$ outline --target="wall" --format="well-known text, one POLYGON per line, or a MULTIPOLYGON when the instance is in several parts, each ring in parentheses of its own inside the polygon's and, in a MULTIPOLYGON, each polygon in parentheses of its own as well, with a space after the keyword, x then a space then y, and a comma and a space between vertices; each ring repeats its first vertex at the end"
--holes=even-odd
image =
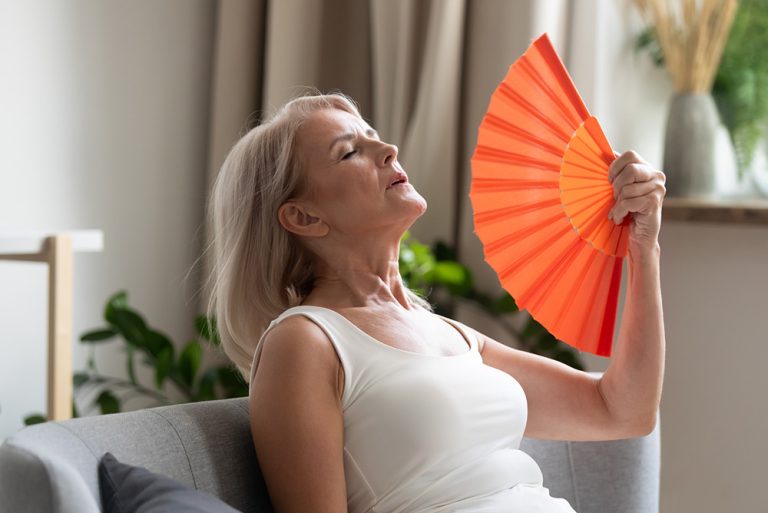
MULTIPOLYGON (((103 253, 79 254, 75 257, 74 335, 102 325, 101 314, 105 299, 118 289, 128 289, 130 303, 146 315, 147 321, 180 343, 192 336, 196 303, 191 297, 197 284, 193 276, 185 283, 185 274, 200 251, 206 156, 210 74, 215 2, 91 1, 60 2, 40 0, 20 2, 0 0, 0 230, 102 229, 106 246, 103 253)), ((20 428, 23 415, 45 409, 45 369, 47 273, 42 264, 0 262, 0 440, 20 428)), ((97 350, 97 365, 103 373, 123 377, 125 358, 114 342, 97 350)), ((88 353, 75 339, 74 368, 83 370, 88 353)))

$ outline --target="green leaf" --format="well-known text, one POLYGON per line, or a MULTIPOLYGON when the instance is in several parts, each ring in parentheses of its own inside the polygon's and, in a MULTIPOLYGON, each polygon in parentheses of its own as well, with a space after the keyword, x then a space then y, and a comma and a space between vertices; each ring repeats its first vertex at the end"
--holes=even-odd
POLYGON ((230 366, 224 366, 216 369, 217 370, 218 378, 227 398, 247 396, 248 394, 248 385, 238 370, 230 366))
POLYGON ((99 395, 94 401, 94 404, 99 406, 102 414, 107 414, 118 413, 120 410, 120 402, 118 398, 109 390, 103 390, 99 395))
POLYGON ((173 365, 173 351, 167 347, 155 358, 155 385, 158 390, 162 389, 165 380, 169 374, 173 365))
POLYGON ((220 337, 219 335, 215 317, 208 317, 204 315, 200 315, 196 318, 195 322, 197 330, 200 336, 215 346, 220 345, 220 337))
POLYGON ((180 373, 183 380, 187 386, 192 387, 193 384, 202 359, 202 347, 198 341, 192 340, 185 346, 180 355, 178 364, 180 373))
POLYGON ((457 257, 454 248, 439 240, 433 244, 433 253, 435 257, 438 261, 456 261, 457 257))
POLYGON ((652 60, 656 66, 661 67, 664 63, 664 57, 663 52, 659 44, 655 28, 650 25, 637 35, 635 39, 635 53, 644 50, 648 51, 652 60))
POLYGON ((215 392, 215 384, 217 380, 217 369, 210 369, 203 375, 198 383, 197 390, 193 398, 197 401, 204 401, 216 399, 215 392))
POLYGON ((126 369, 129 380, 136 387, 138 384, 135 373, 134 362, 134 347, 130 345, 126 345, 126 369))
POLYGON ((401 248, 399 256, 400 261, 406 264, 410 264, 415 262, 415 254, 412 249, 406 246, 401 248))
POLYGON ((47 422, 47 418, 40 414, 33 414, 24 418, 23 421, 26 426, 47 422))
POLYGON ((519 310, 513 297, 509 294, 505 294, 498 299, 497 299, 493 305, 493 309, 494 313, 501 314, 505 314, 509 313, 518 312, 519 310))
POLYGON ((742 0, 736 12, 728 39, 721 58, 711 93, 716 101, 721 118, 729 131, 734 145, 739 174, 742 175, 750 165, 759 139, 766 136, 761 131, 768 115, 768 62, 764 57, 764 49, 768 43, 768 10, 765 0, 742 0))
POLYGON ((419 242, 413 242, 410 247, 413 252, 415 257, 417 261, 424 261, 428 259, 434 259, 434 258, 429 247, 419 242))
POLYGON ((446 288, 453 297, 464 297, 468 295, 473 287, 473 281, 471 273, 468 269, 458 262, 446 261, 436 261, 433 275, 435 283, 439 284, 446 288))
POLYGON ((111 316, 113 325, 120 334, 124 337, 126 341, 140 348, 146 347, 146 337, 147 327, 145 322, 141 315, 130 309, 115 308, 111 316))
POLYGON ((118 334, 112 329, 108 328, 104 329, 93 330, 84 334, 80 336, 80 341, 88 343, 101 342, 109 340, 118 334))
POLYGON ((106 304, 105 308, 104 315, 105 320, 111 324, 114 322, 113 319, 115 309, 124 309, 128 307, 127 296, 127 292, 123 290, 116 293, 109 297, 106 304))
POLYGON ((542 334, 538 340, 536 346, 541 351, 545 352, 554 350, 558 346, 559 340, 551 334, 547 332, 542 334))
POLYGON ((529 340, 533 338, 537 337, 546 331, 546 329, 532 317, 529 320, 529 321, 523 330, 522 337, 529 340))
POLYGON ((498 300, 491 299, 491 296, 485 293, 473 289, 468 291, 465 295, 466 298, 476 302, 485 309, 493 313, 493 306, 498 300))
POLYGON ((413 274, 423 282, 429 284, 433 284, 435 281, 434 268, 435 264, 434 260, 426 260, 421 262, 414 270, 413 274))
POLYGON ((174 347, 171 341, 166 335, 159 331, 150 328, 145 331, 145 346, 152 356, 156 358, 165 351, 170 351, 173 356, 174 352, 174 347))
POLYGON ((74 388, 77 388, 89 381, 90 377, 89 373, 83 372, 78 372, 73 374, 73 384, 74 388))
POLYGON ((457 262, 449 261, 437 261, 434 265, 434 282, 445 285, 462 285, 467 280, 467 273, 466 268, 457 262))
POLYGON ((564 348, 559 350, 554 353, 553 358, 578 370, 584 370, 573 350, 566 348, 564 348))

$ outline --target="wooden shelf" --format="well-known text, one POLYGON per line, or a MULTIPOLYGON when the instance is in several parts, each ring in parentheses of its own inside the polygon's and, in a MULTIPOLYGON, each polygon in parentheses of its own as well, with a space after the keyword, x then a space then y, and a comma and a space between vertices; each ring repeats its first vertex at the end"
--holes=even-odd
MULTIPOLYGON (((55 233, 51 232, 39 231, 26 231, 22 232, 0 231, 0 259, 12 260, 16 258, 2 258, 9 256, 23 255, 31 257, 41 254, 44 250, 44 244, 47 238, 55 233)), ((58 232, 58 234, 68 235, 71 240, 73 252, 101 252, 104 246, 103 239, 103 232, 99 230, 74 230, 58 232)))
POLYGON ((710 199, 698 198, 683 198, 666 196, 663 201, 662 211, 664 221, 675 221, 759 225, 768 226, 768 198, 714 198, 710 199))

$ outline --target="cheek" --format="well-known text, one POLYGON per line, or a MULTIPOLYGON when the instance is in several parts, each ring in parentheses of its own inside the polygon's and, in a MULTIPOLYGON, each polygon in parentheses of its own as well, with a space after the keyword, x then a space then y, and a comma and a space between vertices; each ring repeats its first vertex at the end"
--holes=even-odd
POLYGON ((321 184, 323 197, 330 199, 338 203, 361 205, 359 204, 370 205, 377 200, 377 195, 383 194, 383 191, 379 191, 379 185, 373 181, 372 177, 367 177, 360 173, 351 172, 336 177, 321 184))
POLYGON ((371 216, 378 216, 377 212, 381 209, 381 203, 382 197, 385 193, 376 189, 377 185, 368 180, 358 178, 343 178, 331 180, 316 184, 315 195, 315 200, 323 206, 323 210, 337 222, 344 223, 360 221, 371 216))

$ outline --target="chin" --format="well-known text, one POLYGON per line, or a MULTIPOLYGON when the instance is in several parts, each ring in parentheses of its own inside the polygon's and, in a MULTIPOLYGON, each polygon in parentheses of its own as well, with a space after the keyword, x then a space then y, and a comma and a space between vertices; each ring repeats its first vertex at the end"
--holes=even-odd
POLYGON ((418 199, 413 199, 415 200, 411 202, 414 204, 414 209, 418 211, 417 217, 423 215, 427 211, 428 205, 426 199, 417 193, 418 199))
POLYGON ((419 201, 410 201, 409 206, 413 208, 404 209, 401 211, 404 224, 404 229, 407 230, 415 223, 415 221, 425 213, 427 209, 427 203, 423 198, 419 201))
POLYGON ((426 200, 423 203, 423 207, 421 210, 420 215, 422 215, 427 211, 428 207, 426 200))

